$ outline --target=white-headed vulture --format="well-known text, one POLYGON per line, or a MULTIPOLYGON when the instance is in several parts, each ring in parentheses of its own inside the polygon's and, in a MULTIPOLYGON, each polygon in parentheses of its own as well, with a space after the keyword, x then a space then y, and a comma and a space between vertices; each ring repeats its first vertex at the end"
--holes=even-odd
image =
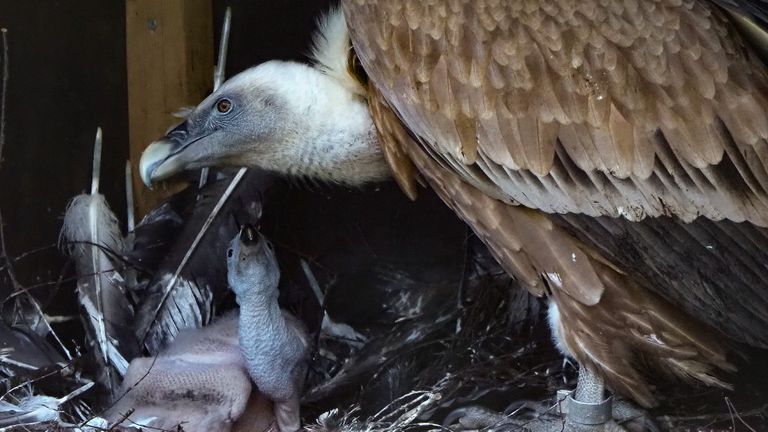
POLYGON ((550 321, 558 347, 582 366, 579 387, 571 400, 578 405, 573 422, 587 422, 605 408, 602 384, 648 408, 655 403, 651 370, 722 386, 715 369, 729 370, 722 336, 768 348, 768 68, 763 60, 768 44, 768 2, 757 0, 342 0, 341 9, 325 18, 315 43, 315 66, 272 60, 233 77, 199 105, 183 123, 145 150, 140 171, 147 184, 186 169, 222 165, 246 166, 352 185, 395 178, 407 195, 415 199, 421 178, 485 241, 503 267, 533 293, 550 299, 550 321))

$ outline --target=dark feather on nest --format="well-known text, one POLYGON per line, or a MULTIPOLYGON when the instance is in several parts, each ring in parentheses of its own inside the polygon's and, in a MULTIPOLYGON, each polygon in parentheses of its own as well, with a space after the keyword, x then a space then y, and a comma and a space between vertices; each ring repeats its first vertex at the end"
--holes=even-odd
MULTIPOLYGON (((261 212, 261 199, 269 186, 268 175, 254 171, 247 174, 226 202, 192 253, 185 265, 181 265, 183 259, 230 182, 227 177, 211 183, 198 193, 199 199, 193 201, 190 209, 182 212, 183 226, 174 240, 172 246, 162 253, 163 259, 153 273, 145 288, 133 294, 142 300, 135 329, 137 336, 151 354, 155 354, 184 328, 204 326, 213 316, 214 301, 227 296, 225 254, 228 242, 238 230, 238 220, 256 222, 261 212), (172 287, 168 286, 178 272, 178 276, 172 287)), ((150 214, 145 221, 149 224, 160 224, 159 229, 166 225, 176 226, 178 213, 170 206, 165 214, 150 214)), ((135 246, 133 256, 147 264, 150 259, 138 258, 142 252, 135 246)), ((155 256, 158 248, 153 248, 150 252, 155 256)), ((136 230, 142 229, 144 220, 136 230)))

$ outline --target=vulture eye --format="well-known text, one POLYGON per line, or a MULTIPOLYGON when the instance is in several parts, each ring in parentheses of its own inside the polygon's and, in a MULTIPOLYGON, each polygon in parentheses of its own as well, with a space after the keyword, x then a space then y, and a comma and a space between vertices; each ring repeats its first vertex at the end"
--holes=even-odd
POLYGON ((229 99, 223 98, 219 100, 218 100, 216 104, 216 108, 218 112, 224 114, 228 113, 231 109, 232 107, 232 103, 229 99))
POLYGON ((272 251, 274 250, 273 245, 272 246, 271 242, 267 242, 266 244, 269 250, 272 251))
POLYGON ((229 248, 231 249, 228 249, 227 253, 227 257, 230 258, 233 256, 233 249, 229 248))

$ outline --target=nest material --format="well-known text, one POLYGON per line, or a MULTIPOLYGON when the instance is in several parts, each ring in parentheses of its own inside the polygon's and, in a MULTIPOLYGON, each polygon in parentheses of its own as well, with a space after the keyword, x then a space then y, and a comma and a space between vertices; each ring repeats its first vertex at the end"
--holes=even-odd
MULTIPOLYGON (((405 259, 398 251, 406 240, 392 239, 390 232, 378 237, 375 233, 397 223, 380 219, 359 227, 342 219, 353 211, 338 203, 342 202, 356 209, 372 207, 365 197, 368 191, 359 192, 318 190, 300 191, 284 185, 290 193, 281 196, 284 201, 269 201, 276 211, 264 221, 280 252, 284 299, 318 335, 303 402, 303 416, 312 431, 438 430, 454 410, 480 405, 499 412, 513 412, 520 404, 511 401, 548 402, 556 389, 572 386, 575 369, 565 366, 551 343, 547 328, 541 324, 541 303, 518 288, 487 253, 483 245, 459 224, 452 245, 458 245, 456 252, 425 262, 437 240, 423 230, 423 244, 407 244, 416 251, 405 259), (359 252, 350 260, 350 244, 339 242, 360 231, 362 240, 351 243, 371 252, 359 252), (431 275, 417 273, 419 268, 430 268, 431 275), (286 226, 307 226, 301 230, 286 230, 286 226), (332 224, 338 224, 340 232, 333 234, 332 224), (409 267, 408 262, 418 259, 423 261, 409 267), (315 300, 315 291, 325 298, 315 300), (311 218, 311 225, 301 218, 311 218), (343 331, 325 332, 330 328, 343 331)), ((40 346, 32 369, 2 364, 6 390, 13 388, 6 400, 20 406, 33 395, 55 394, 58 401, 99 375, 99 363, 87 360, 91 345, 83 332, 75 350, 70 344, 59 346, 29 298, 18 294, 12 298, 13 307, 6 308, 7 317, 28 317, 28 321, 16 319, 15 324, 28 330, 15 346, 40 346), (70 350, 74 361, 68 361, 62 350, 70 350)), ((129 292, 142 292, 162 265, 145 259, 138 249, 145 248, 161 259, 182 241, 184 227, 201 206, 193 193, 185 193, 186 205, 176 205, 173 216, 149 219, 171 221, 176 228, 158 231, 172 234, 158 243, 143 237, 134 237, 134 250, 125 254, 135 276, 125 277, 129 292)), ((721 394, 708 394, 678 411, 659 411, 661 424, 670 429, 710 423, 727 426, 740 417, 758 431, 764 407, 737 415, 733 406, 744 407, 744 401, 733 400, 724 408, 721 394)), ((25 426, 25 430, 67 430, 97 416, 107 405, 95 388, 58 404, 56 421, 25 426)), ((211 229, 226 240, 239 223, 255 213, 233 209, 211 229)), ((205 311, 222 311, 232 305, 225 289, 204 302, 205 311)), ((385 191, 374 199, 397 215, 404 206, 385 191)), ((242 194, 233 202, 239 208, 265 196, 261 188, 254 195, 242 194)), ((412 239, 421 221, 414 220, 414 226, 400 225, 403 238, 412 239)), ((433 214, 427 196, 426 208, 414 208, 412 212, 433 214)), ((220 248, 215 241, 201 250, 206 251, 220 248)), ((453 248, 441 242, 439 251, 453 248)), ((416 219, 406 212, 402 219, 416 219)), ((669 399, 678 406, 681 399, 669 399)), ((392 196, 399 196, 393 186, 392 196)))

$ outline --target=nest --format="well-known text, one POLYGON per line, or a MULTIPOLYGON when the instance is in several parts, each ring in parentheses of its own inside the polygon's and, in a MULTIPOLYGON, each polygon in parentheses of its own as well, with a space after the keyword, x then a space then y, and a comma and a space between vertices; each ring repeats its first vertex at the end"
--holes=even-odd
MULTIPOLYGON (((135 316, 131 339, 144 342, 133 350, 118 344, 120 350, 134 356, 155 354, 183 328, 204 325, 234 306, 220 268, 209 263, 203 273, 200 263, 225 253, 227 243, 242 221, 261 219, 262 229, 277 245, 283 274, 281 303, 301 317, 315 336, 311 366, 302 402, 303 418, 311 431, 441 430, 456 419, 456 413, 478 405, 501 413, 521 415, 520 408, 535 403, 556 410, 551 398, 557 389, 572 387, 576 371, 553 348, 542 314, 542 304, 517 286, 497 265, 483 245, 446 211, 442 214, 436 197, 427 197, 413 208, 393 186, 380 189, 371 200, 371 191, 296 187, 252 172, 235 191, 190 255, 190 247, 231 181, 227 175, 203 189, 182 192, 150 213, 125 241, 130 246, 118 254, 117 279, 135 316), (344 220, 351 208, 372 209, 359 220, 372 219, 364 226, 344 220), (423 223, 416 215, 429 213, 431 223, 441 225, 413 240, 423 223), (170 275, 177 274, 179 288, 164 296, 170 275), (393 237, 386 227, 396 226, 404 233, 393 237), (396 211, 383 215, 372 202, 396 211), (355 247, 368 250, 349 258, 355 247), (431 257, 429 250, 450 251, 431 257), (185 270, 178 265, 187 256, 185 270), (413 252, 402 254, 405 246, 413 252)), ((101 360, 100 343, 87 307, 80 307, 81 326, 76 345, 63 343, 54 321, 43 312, 45 307, 20 286, 3 308, 9 334, 15 337, 1 355, 5 400, 30 416, 24 430, 110 429, 116 426, 98 418, 113 397, 115 365, 101 360), (37 361, 23 364, 20 356, 37 361)), ((713 393, 700 396, 695 414, 672 393, 670 401, 680 407, 677 414, 667 406, 656 419, 670 431, 709 423, 725 427, 740 420, 751 426, 761 419, 765 406, 749 412, 721 412, 721 395, 713 393), (701 413, 701 405, 712 411, 701 413)))

